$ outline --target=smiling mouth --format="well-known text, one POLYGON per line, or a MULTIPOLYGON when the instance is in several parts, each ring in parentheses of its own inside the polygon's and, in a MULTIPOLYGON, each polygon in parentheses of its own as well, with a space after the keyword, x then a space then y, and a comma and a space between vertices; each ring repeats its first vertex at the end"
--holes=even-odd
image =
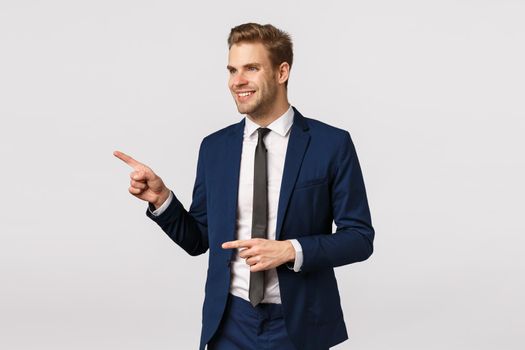
POLYGON ((238 98, 239 101, 243 102, 250 98, 255 92, 256 91, 244 91, 242 92, 237 92, 236 94, 238 98))

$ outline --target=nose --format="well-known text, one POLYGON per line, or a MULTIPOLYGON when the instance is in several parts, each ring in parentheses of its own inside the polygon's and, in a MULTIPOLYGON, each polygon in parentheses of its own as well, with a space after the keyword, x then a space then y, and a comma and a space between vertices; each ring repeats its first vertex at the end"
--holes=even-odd
POLYGON ((231 79, 232 79, 232 85, 235 87, 246 85, 248 82, 248 80, 246 80, 243 74, 239 72, 239 73, 234 75, 231 79))

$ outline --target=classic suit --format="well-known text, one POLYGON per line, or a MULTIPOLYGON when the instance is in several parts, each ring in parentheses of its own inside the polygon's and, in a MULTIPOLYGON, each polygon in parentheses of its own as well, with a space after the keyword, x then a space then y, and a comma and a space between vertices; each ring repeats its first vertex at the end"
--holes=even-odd
MULTIPOLYGON (((372 254, 374 233, 371 221, 364 184, 356 152, 348 132, 302 116, 294 107, 294 118, 287 149, 278 206, 276 234, 276 240, 298 239, 303 251, 303 264, 300 272, 295 272, 283 265, 277 268, 282 305, 288 336, 299 350, 313 350, 329 347, 348 339, 340 303, 340 299, 333 268, 339 266, 365 260, 372 254), (332 220, 338 229, 332 234, 332 220)), ((170 238, 191 255, 198 255, 210 250, 203 313, 203 326, 201 335, 200 350, 204 348, 217 329, 225 309, 230 285, 230 263, 235 251, 222 249, 220 244, 236 239, 236 220, 239 171, 245 119, 203 138, 200 148, 192 203, 188 212, 175 197, 164 212, 157 217, 147 210, 147 215, 161 226, 170 238)))

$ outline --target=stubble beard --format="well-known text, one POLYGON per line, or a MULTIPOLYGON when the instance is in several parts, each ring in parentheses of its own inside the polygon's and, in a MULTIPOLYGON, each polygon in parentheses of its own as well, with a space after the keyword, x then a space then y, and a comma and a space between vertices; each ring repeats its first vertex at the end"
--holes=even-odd
MULTIPOLYGON (((237 108, 240 113, 249 115, 252 119, 256 120, 265 118, 267 114, 272 108, 272 106, 276 99, 276 89, 269 87, 266 94, 260 96, 258 100, 253 101, 253 104, 245 105, 237 103, 237 108)), ((261 93, 261 90, 257 90, 257 93, 261 93)))

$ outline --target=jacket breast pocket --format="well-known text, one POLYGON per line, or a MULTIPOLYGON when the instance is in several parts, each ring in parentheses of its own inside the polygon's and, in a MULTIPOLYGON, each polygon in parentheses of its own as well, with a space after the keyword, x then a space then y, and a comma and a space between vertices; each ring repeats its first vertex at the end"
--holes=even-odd
POLYGON ((327 183, 328 179, 324 177, 320 178, 305 180, 296 183, 294 190, 298 190, 313 187, 322 185, 327 183))

